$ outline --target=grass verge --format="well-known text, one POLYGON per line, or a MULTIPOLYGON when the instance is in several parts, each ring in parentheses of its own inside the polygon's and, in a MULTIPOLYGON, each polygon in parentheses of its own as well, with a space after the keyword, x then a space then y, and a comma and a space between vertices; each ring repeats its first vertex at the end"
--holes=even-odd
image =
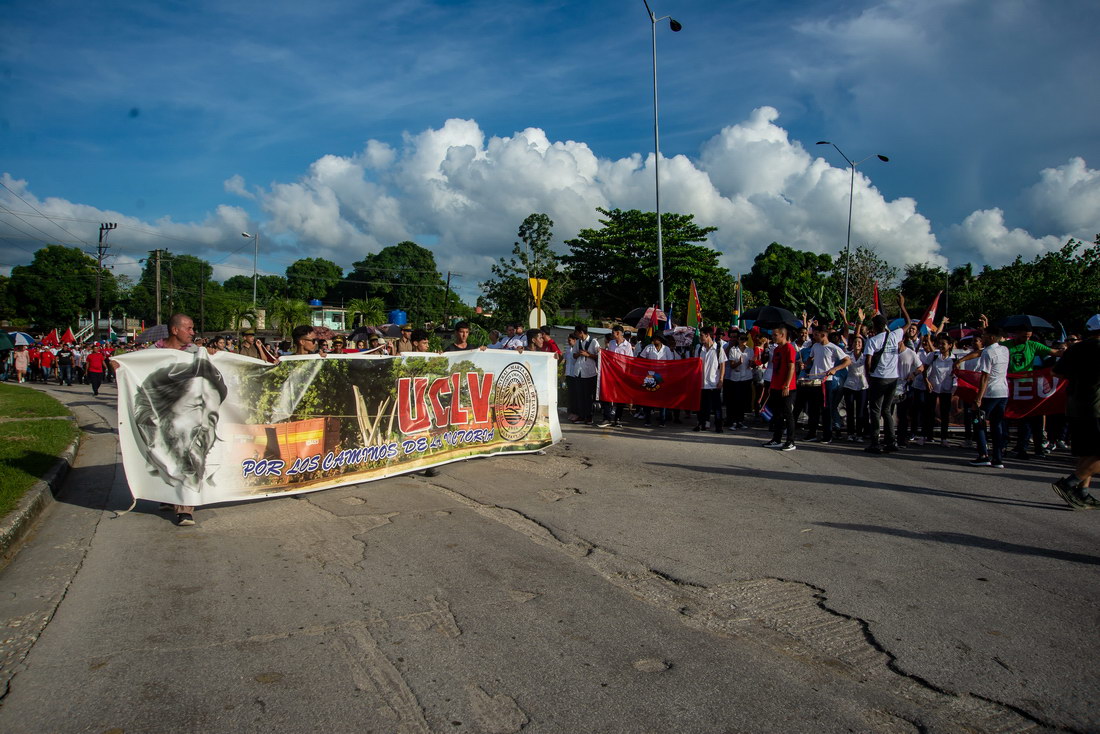
POLYGON ((64 406, 48 395, 34 389, 0 384, 0 436, 0 517, 7 515, 31 486, 45 474, 78 434, 78 429, 72 421, 51 419, 71 415, 64 406))

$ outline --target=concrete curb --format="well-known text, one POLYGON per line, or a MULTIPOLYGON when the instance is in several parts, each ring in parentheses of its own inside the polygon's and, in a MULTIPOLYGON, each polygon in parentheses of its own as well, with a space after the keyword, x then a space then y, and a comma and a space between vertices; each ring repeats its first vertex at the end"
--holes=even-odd
POLYGON ((84 433, 80 431, 75 439, 60 455, 52 467, 23 496, 14 510, 0 521, 0 567, 4 566, 18 549, 20 542, 27 534, 44 511, 51 505, 74 461, 84 433))

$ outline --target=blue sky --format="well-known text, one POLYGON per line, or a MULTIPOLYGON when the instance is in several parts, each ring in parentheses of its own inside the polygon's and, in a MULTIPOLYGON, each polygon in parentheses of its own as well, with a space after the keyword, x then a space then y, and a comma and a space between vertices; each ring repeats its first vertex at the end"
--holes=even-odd
MULTIPOLYGON (((297 256, 326 255, 343 265, 404 236, 433 247, 442 267, 464 270, 462 295, 472 297, 491 260, 508 252, 524 214, 544 210, 556 220, 559 240, 595 223, 595 205, 652 208, 651 26, 641 1, 570 2, 68 2, 5 0, 0 35, 0 170, 9 189, 0 189, 0 217, 0 266, 25 263, 41 241, 94 242, 98 220, 121 221, 114 239, 122 268, 156 246, 222 260, 221 278, 251 267, 238 231, 260 229, 265 246, 260 268, 278 273, 297 256)), ((854 237, 896 261, 999 263, 1100 232, 1100 98, 1094 30, 1100 26, 1100 4, 1083 1, 788 2, 661 0, 652 7, 684 24, 678 35, 658 26, 661 128, 663 200, 721 228, 712 241, 732 269, 745 269, 770 240, 835 253, 843 245, 849 178, 838 155, 815 141, 832 139, 854 159, 885 152, 892 162, 867 161, 857 184, 854 237)))

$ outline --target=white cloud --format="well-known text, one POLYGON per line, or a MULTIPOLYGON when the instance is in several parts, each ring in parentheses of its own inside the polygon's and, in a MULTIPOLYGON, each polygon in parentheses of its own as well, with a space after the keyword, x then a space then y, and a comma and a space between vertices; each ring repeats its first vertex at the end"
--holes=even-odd
POLYGON ((1040 180, 1025 192, 1024 201, 1034 220, 1048 230, 1073 233, 1081 237, 1091 239, 1100 228, 1100 170, 1089 169, 1082 157, 1075 157, 1057 168, 1045 168, 1040 174, 1040 180))
MULTIPOLYGON (((224 182, 227 191, 253 197, 266 214, 260 268, 279 273, 294 257, 324 256, 346 268, 366 254, 407 238, 433 249, 441 270, 460 271, 459 292, 471 301, 494 260, 509 253, 521 220, 534 211, 551 215, 559 242, 596 223, 596 207, 653 209, 653 156, 632 155, 617 159, 600 158, 585 142, 550 140, 544 131, 532 127, 508 136, 487 136, 473 120, 448 119, 441 127, 406 135, 395 148, 372 139, 355 155, 323 155, 297 180, 249 190, 239 174, 224 182)), ((663 210, 694 213, 698 224, 719 227, 709 240, 731 270, 747 272, 755 256, 773 240, 799 249, 836 255, 844 248, 848 218, 850 172, 810 153, 777 124, 778 111, 763 106, 702 144, 698 158, 679 155, 660 161, 663 210)), ((121 223, 112 240, 136 259, 157 246, 223 261, 216 274, 222 278, 250 269, 250 252, 232 254, 241 247, 240 233, 257 227, 243 208, 222 205, 200 222, 144 221, 118 213, 56 199, 36 200, 23 182, 5 175, 4 182, 59 222, 78 218, 82 232, 99 220, 121 223)), ((874 160, 856 170, 852 227, 852 245, 868 244, 893 263, 947 263, 940 241, 913 198, 887 199, 868 179, 874 160)), ((1092 237, 1082 230, 1100 207, 1100 174, 1078 157, 1061 166, 1044 170, 1022 198, 1033 219, 1049 221, 1051 231, 1092 237)), ((976 211, 945 233, 955 261, 973 256, 997 266, 1020 254, 1028 257, 1061 245, 1063 235, 1036 236, 1008 225, 1001 209, 976 211)), ((27 210, 12 194, 0 192, 7 208, 27 210)))

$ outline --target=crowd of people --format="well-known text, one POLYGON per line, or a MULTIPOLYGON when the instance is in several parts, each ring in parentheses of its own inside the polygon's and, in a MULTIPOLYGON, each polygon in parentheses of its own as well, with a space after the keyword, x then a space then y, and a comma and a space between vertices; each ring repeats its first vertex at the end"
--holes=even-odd
MULTIPOLYGON (((1006 455, 1022 461, 1063 451, 1076 457, 1076 471, 1053 484, 1057 494, 1074 509, 1097 509, 1100 502, 1088 492, 1090 478, 1100 471, 1100 313, 1088 320, 1084 331, 1047 343, 1026 325, 1006 332, 981 316, 979 329, 948 331, 946 317, 939 325, 919 324, 908 315, 903 296, 899 303, 901 318, 892 323, 881 313, 868 319, 861 309, 851 323, 843 309, 836 324, 804 316, 800 322, 752 329, 703 327, 691 344, 679 343, 668 334, 629 334, 622 325, 613 326, 602 343, 579 324, 560 346, 547 328, 525 330, 517 323, 491 333, 485 349, 549 351, 560 361, 569 422, 616 429, 632 418, 645 426, 691 423, 694 431, 770 430, 766 448, 792 452, 800 442, 824 445, 845 442, 862 445, 869 454, 889 455, 909 445, 974 450, 971 466, 1003 470, 1006 455), (698 358, 702 364, 699 407, 693 414, 649 405, 627 405, 597 399, 600 351, 659 361, 698 358), (1069 383, 1066 413, 1009 421, 1005 416, 1009 395, 1008 376, 1048 367, 1069 383), (958 392, 962 369, 976 375, 976 395, 958 392)), ((94 344, 20 347, 0 355, 0 379, 90 385, 94 394, 113 377, 112 355, 121 350, 156 347, 234 352, 273 363, 285 356, 340 353, 388 355, 432 352, 429 332, 402 325, 399 339, 372 333, 356 341, 306 325, 295 327, 289 340, 270 345, 249 328, 237 336, 196 337, 192 319, 179 313, 171 318, 168 338, 145 345, 94 344)), ((470 350, 470 324, 459 321, 444 352, 470 350)), ((177 508, 182 524, 190 523, 190 508, 177 508)))

